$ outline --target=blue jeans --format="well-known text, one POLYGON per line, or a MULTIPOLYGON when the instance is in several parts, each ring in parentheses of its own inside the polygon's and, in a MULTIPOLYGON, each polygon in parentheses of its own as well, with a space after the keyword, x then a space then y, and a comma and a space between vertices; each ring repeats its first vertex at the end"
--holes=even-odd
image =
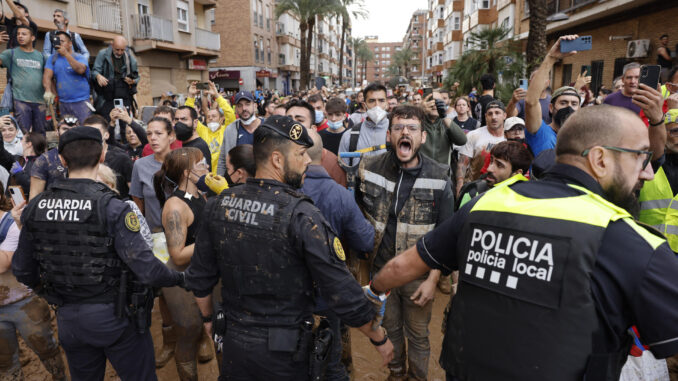
POLYGON ((46 106, 43 104, 14 100, 14 115, 20 128, 21 128, 24 133, 31 131, 45 134, 46 106))
POLYGON ((114 304, 110 304, 68 304, 58 308, 57 315, 59 339, 66 355, 72 380, 103 380, 105 375, 106 359, 110 361, 121 380, 157 380, 155 369, 154 349, 152 339, 148 329, 144 334, 137 334, 134 326, 127 317, 116 318, 114 304))
POLYGON ((91 110, 86 104, 87 101, 73 102, 61 102, 60 100, 59 104, 61 116, 67 115, 71 115, 76 117, 79 121, 81 126, 84 120, 92 114, 91 110))

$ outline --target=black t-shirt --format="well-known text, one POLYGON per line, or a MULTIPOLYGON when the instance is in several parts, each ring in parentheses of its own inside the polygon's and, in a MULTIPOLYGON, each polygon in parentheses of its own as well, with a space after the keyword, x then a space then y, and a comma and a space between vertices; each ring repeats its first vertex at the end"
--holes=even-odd
POLYGON ((462 122, 458 120, 458 117, 455 117, 453 121, 462 129, 467 131, 471 131, 475 130, 478 126, 478 120, 477 120, 473 118, 469 117, 466 121, 462 122))
POLYGON ((343 132, 337 133, 330 132, 328 128, 323 130, 318 133, 322 139, 323 147, 338 156, 340 141, 344 133, 348 131, 346 128, 343 132))
POLYGON ((205 159, 209 166, 209 170, 211 171, 211 164, 212 162, 211 157, 211 153, 207 144, 202 138, 199 137, 191 141, 183 142, 182 147, 192 147, 200 149, 205 159))
POLYGON ((133 163, 132 161, 125 151, 118 147, 112 145, 108 145, 104 163, 114 171, 116 175, 116 186, 122 198, 127 198, 129 193, 129 187, 128 185, 131 181, 133 167, 133 163))
MULTIPOLYGON (((15 48, 19 46, 17 39, 17 35, 16 30, 18 23, 15 17, 9 18, 5 17, 1 23, 0 21, 0 25, 5 25, 9 36, 9 40, 7 44, 7 49, 15 48)), ((38 32, 38 27, 33 21, 29 19, 29 26, 33 31, 34 36, 37 36, 38 32)), ((33 41, 33 47, 35 47, 36 41, 33 41)))
POLYGON ((475 107, 474 113, 477 119, 481 122, 481 127, 486 125, 485 115, 487 104, 488 104, 496 99, 492 96, 487 94, 481 96, 478 101, 478 103, 475 107))
POLYGON ((132 148, 129 144, 124 144, 124 149, 132 161, 135 161, 143 157, 143 150, 144 144, 140 145, 136 148, 132 148))

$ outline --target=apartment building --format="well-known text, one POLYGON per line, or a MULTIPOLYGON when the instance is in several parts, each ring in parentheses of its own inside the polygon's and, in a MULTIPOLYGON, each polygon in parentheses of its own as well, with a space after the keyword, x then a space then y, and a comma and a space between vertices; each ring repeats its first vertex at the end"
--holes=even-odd
POLYGON ((412 60, 415 64, 409 68, 408 79, 417 81, 420 83, 424 83, 424 69, 426 61, 425 60, 425 49, 426 20, 428 11, 424 9, 421 9, 414 12, 410 19, 406 33, 403 40, 403 49, 410 49, 413 53, 412 60))
POLYGON ((445 0, 428 0, 428 13, 427 28, 426 51, 426 65, 425 70, 426 76, 430 81, 433 86, 438 86, 442 83, 444 71, 444 65, 443 67, 445 53, 444 46, 444 42, 446 30, 445 19, 445 0))
MULTIPOLYGON (((44 41, 44 32, 55 29, 52 16, 54 9, 61 9, 67 12, 70 22, 70 30, 79 33, 82 37, 91 54, 90 68, 99 50, 105 48, 115 36, 122 35, 127 38, 130 47, 136 56, 138 63, 140 78, 137 97, 138 105, 150 105, 159 100, 161 95, 170 91, 177 93, 184 93, 190 80, 208 80, 208 61, 219 56, 219 35, 211 31, 212 23, 211 13, 216 4, 215 0, 32 0, 23 2, 29 9, 32 20, 38 25, 40 32, 37 39, 36 48, 41 49, 44 41)), ((0 75, 3 82, 6 75, 0 75)))
POLYGON ((447 72, 457 61, 462 56, 463 34, 461 29, 464 6, 464 0, 446 0, 444 7, 445 26, 444 31, 444 43, 443 66, 443 79, 447 76, 447 72))
POLYGON ((391 79, 391 76, 388 69, 392 62, 393 54, 398 51, 402 50, 403 42, 378 42, 378 37, 374 36, 366 36, 365 39, 369 48, 374 54, 374 60, 367 62, 366 69, 364 72, 363 64, 359 62, 356 68, 356 80, 360 82, 363 78, 369 83, 377 81, 384 83, 391 79))

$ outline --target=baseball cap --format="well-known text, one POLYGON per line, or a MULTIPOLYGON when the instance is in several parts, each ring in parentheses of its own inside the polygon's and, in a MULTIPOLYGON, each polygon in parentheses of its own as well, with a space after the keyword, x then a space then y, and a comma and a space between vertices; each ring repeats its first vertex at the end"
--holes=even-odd
POLYGON ((272 130, 278 134, 292 141, 297 144, 307 147, 313 146, 313 141, 306 129, 301 124, 290 117, 286 116, 274 115, 268 118, 261 124, 259 128, 263 127, 272 130))
POLYGON ((81 127, 75 127, 70 129, 60 136, 59 141, 58 148, 58 152, 61 153, 64 147, 68 144, 75 141, 82 140, 92 140, 102 144, 102 136, 100 130, 93 127, 83 126, 81 127))
POLYGON ((524 129, 525 128, 525 124, 524 120, 518 117, 510 117, 505 120, 504 125, 504 131, 508 131, 517 126, 519 126, 524 129))
POLYGON ((503 103, 499 100, 494 100, 490 102, 489 102, 486 107, 485 110, 486 111, 492 108, 499 108, 503 111, 505 112, 505 107, 503 103))
POLYGON ((244 91, 239 91, 235 96, 235 104, 236 104, 242 99, 246 99, 250 101, 250 102, 254 102, 254 96, 250 93, 252 92, 244 91))
POLYGON ((581 98, 578 92, 575 87, 569 86, 564 86, 554 90, 556 91, 552 93, 551 103, 554 103, 557 98, 562 95, 569 95, 576 96, 581 102, 581 98))

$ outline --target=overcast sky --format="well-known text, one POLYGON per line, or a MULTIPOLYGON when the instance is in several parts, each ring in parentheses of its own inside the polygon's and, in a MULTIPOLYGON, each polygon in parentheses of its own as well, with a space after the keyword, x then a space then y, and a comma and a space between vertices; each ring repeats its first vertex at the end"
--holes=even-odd
POLYGON ((363 37, 367 35, 378 35, 380 42, 401 42, 407 29, 412 14, 416 9, 427 9, 427 0, 364 0, 365 10, 369 13, 367 19, 362 19, 354 20, 352 33, 354 37, 363 37))

